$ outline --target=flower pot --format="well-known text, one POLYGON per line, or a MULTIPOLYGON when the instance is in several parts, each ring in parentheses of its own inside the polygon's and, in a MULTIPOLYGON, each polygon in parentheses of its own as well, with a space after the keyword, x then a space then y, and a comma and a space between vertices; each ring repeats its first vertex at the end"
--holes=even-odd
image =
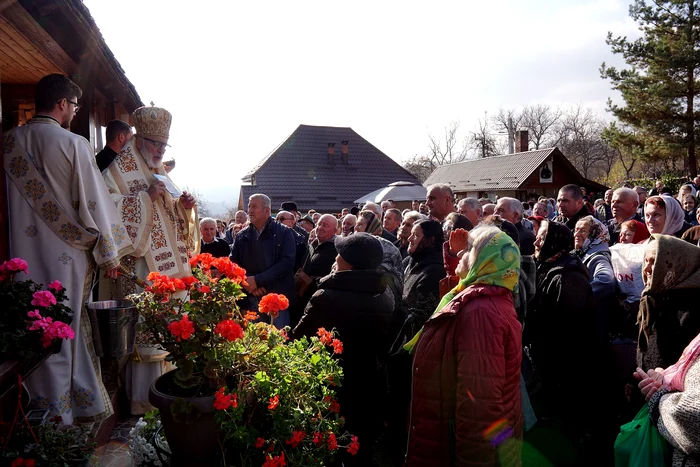
POLYGON ((199 408, 200 413, 196 420, 188 424, 179 422, 174 419, 171 408, 174 403, 184 397, 173 395, 179 389, 174 382, 174 370, 163 375, 154 381, 149 390, 149 402, 160 411, 161 421, 172 455, 171 466, 216 466, 221 458, 219 441, 218 426, 215 419, 214 398, 210 396, 204 397, 186 397, 185 400, 199 408))

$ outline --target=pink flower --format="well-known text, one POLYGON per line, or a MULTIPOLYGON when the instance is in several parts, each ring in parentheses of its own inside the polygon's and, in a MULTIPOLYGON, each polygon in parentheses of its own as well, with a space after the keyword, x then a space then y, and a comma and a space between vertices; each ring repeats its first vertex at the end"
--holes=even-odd
POLYGON ((37 306, 47 307, 53 305, 57 303, 55 296, 51 292, 47 291, 38 291, 33 294, 33 299, 31 302, 32 305, 37 306))
POLYGON ((48 285, 48 288, 56 291, 59 292, 64 289, 63 288, 61 281, 55 280, 48 285))
POLYGON ((42 318, 38 310, 34 310, 27 313, 28 317, 34 319, 40 319, 42 318))
POLYGON ((46 317, 44 318, 38 319, 33 322, 32 323, 28 328, 28 330, 32 331, 40 329, 45 330, 49 328, 53 322, 52 318, 50 317, 46 317))
POLYGON ((28 265, 26 261, 20 258, 14 258, 4 263, 5 268, 9 271, 17 272, 22 271, 29 275, 28 269, 28 265))

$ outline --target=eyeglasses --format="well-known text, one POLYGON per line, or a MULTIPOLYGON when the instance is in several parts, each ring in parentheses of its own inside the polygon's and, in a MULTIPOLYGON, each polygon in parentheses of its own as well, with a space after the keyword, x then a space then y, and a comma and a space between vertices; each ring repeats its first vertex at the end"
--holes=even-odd
POLYGON ((149 142, 158 150, 159 150, 164 147, 171 147, 169 144, 153 140, 152 139, 141 136, 142 139, 149 142))
POLYGON ((69 101, 71 100, 66 99, 66 102, 70 104, 74 105, 74 111, 77 112, 78 112, 81 107, 77 102, 69 101))

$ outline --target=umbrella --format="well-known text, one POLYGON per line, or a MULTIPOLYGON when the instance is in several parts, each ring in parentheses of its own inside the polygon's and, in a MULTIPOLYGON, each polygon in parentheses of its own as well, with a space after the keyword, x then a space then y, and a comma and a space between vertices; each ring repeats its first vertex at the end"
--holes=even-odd
POLYGON ((386 186, 360 197, 353 202, 356 203, 363 203, 368 201, 378 203, 385 200, 391 199, 395 201, 411 201, 415 199, 424 200, 426 196, 426 188, 419 184, 413 182, 399 181, 390 184, 386 186))

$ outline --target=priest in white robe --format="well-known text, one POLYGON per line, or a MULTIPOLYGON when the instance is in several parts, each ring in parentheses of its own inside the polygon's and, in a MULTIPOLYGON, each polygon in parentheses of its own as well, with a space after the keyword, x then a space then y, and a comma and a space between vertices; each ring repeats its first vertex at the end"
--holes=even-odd
MULTIPOLYGON (((103 174, 108 188, 124 223, 135 251, 122 260, 122 265, 139 278, 144 279, 153 271, 176 278, 191 276, 190 256, 199 248, 199 233, 195 200, 192 195, 180 191, 168 176, 163 165, 163 157, 168 144, 171 114, 165 109, 152 106, 135 109, 133 116, 136 133, 103 174)), ((127 394, 130 400, 132 414, 141 414, 153 408, 148 402, 148 390, 154 380, 169 369, 164 360, 167 353, 149 338, 149 334, 138 329, 135 354, 127 367, 127 394)), ((121 279, 119 292, 123 297, 143 290, 129 279, 121 279)), ((101 288, 100 294, 105 298, 109 291, 101 288)))
POLYGON ((67 305, 73 312, 72 326, 76 339, 63 342, 60 353, 51 356, 27 379, 26 384, 33 400, 39 408, 50 409, 51 416, 60 415, 65 423, 100 421, 112 414, 113 409, 102 382, 99 360, 95 355, 90 324, 84 304, 89 299, 93 272, 100 267, 100 276, 116 277, 120 257, 133 251, 129 237, 96 165, 93 150, 86 139, 69 131, 70 122, 79 108, 78 100, 82 94, 82 90, 64 75, 53 74, 42 78, 37 85, 35 102, 37 115, 25 125, 11 130, 4 136, 2 153, 6 176, 11 256, 23 258, 29 265, 29 276, 18 275, 19 280, 31 279, 45 286, 58 279, 66 289, 67 305))

